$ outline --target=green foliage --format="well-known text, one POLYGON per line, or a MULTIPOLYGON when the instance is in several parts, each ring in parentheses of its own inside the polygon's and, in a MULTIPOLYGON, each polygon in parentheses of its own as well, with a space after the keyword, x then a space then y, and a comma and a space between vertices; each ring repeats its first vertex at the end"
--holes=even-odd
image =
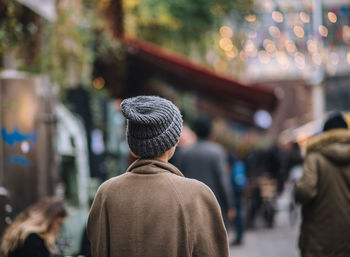
MULTIPOLYGON (((40 40, 37 36, 40 28, 39 20, 35 14, 31 12, 26 8, 14 0, 4 0, 0 2, 0 55, 3 55, 5 53, 12 56, 19 56, 22 58, 33 59, 33 56, 37 49, 33 46, 40 40), (31 51, 19 51, 20 46, 24 46, 29 47, 31 51)), ((29 62, 31 65, 32 63, 30 60, 29 62)))
MULTIPOLYGON (((46 41, 40 54, 40 60, 38 63, 38 71, 49 74, 53 80, 62 86, 68 86, 76 84, 83 81, 84 79, 85 66, 91 63, 94 58, 91 44, 92 38, 91 28, 90 27, 77 22, 75 18, 78 14, 71 10, 63 9, 59 11, 58 19, 53 23, 48 23, 45 28, 45 32, 44 36, 46 41)), ((86 18, 90 17, 88 13, 86 18)))
POLYGON ((253 0, 159 0, 124 0, 124 4, 126 20, 126 30, 140 38, 154 42, 166 46, 172 44, 171 48, 175 47, 184 52, 188 52, 190 44, 203 45, 200 47, 206 47, 201 42, 205 40, 212 31, 217 31, 225 18, 230 17, 234 17, 238 22, 243 20, 243 18, 248 12, 252 11, 253 0))
POLYGON ((20 63, 19 69, 27 72, 43 74, 49 75, 52 81, 56 83, 61 87, 66 87, 75 86, 79 84, 91 84, 92 68, 95 59, 99 56, 107 54, 121 60, 125 54, 120 43, 115 40, 100 17, 96 8, 97 0, 84 1, 84 5, 74 8, 75 1, 58 2, 57 11, 57 18, 55 22, 49 22, 38 16, 14 0, 3 0, 0 4, 0 55, 11 53, 13 54, 17 64, 20 63), (33 39, 37 39, 33 44, 33 39))
POLYGON ((4 0, 4 1, 1 5, 1 15, 2 13, 0 28, 0 51, 4 50, 7 47, 11 47, 17 45, 18 43, 21 39, 22 38, 25 31, 23 28, 23 24, 17 22, 16 17, 16 4, 14 0, 4 0))

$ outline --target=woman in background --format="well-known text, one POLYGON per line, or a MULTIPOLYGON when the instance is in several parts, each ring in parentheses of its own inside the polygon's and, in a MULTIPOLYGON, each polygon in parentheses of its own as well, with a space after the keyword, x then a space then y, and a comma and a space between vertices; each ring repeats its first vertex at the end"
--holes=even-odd
POLYGON ((55 245, 56 239, 60 231, 61 225, 64 219, 67 215, 67 212, 63 203, 61 200, 54 198, 46 198, 29 207, 19 214, 11 225, 6 230, 2 239, 0 250, 0 257, 27 257, 31 256, 40 257, 48 257, 57 250, 55 245))

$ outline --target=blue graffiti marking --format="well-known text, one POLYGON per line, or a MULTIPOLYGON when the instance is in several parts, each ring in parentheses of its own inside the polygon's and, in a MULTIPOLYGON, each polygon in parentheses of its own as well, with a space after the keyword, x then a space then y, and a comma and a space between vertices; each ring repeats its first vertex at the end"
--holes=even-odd
POLYGON ((14 146, 16 142, 20 142, 19 143, 24 141, 29 140, 33 143, 35 143, 37 140, 37 133, 20 133, 18 129, 16 127, 12 133, 6 131, 6 130, 3 126, 1 129, 1 134, 3 141, 10 145, 12 147, 14 146))
POLYGON ((32 162, 25 157, 26 156, 18 155, 11 155, 6 161, 5 159, 5 164, 10 165, 8 164, 20 165, 28 167, 32 166, 32 162))

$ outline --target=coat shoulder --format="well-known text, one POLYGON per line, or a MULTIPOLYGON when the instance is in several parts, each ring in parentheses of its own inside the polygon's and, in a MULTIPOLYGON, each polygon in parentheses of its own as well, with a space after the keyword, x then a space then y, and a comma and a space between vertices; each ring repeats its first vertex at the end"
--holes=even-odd
POLYGON ((202 197, 207 199, 216 200, 216 199, 213 192, 212 191, 207 185, 200 181, 195 179, 183 177, 180 177, 175 175, 171 175, 172 178, 171 181, 177 191, 181 193, 183 199, 185 200, 192 201, 194 196, 195 197, 202 197))

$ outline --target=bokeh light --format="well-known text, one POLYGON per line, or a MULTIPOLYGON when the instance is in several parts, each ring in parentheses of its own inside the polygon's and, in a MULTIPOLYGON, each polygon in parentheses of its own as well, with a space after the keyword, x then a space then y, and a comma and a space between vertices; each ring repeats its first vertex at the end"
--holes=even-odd
POLYGON ((245 45, 244 50, 246 53, 246 55, 253 58, 257 56, 257 49, 255 45, 252 40, 248 40, 245 45))
POLYGON ((296 52, 297 48, 296 50, 296 46, 294 42, 290 40, 286 40, 285 42, 285 46, 286 50, 290 53, 292 53, 296 52))
POLYGON ((104 88, 105 84, 105 80, 101 77, 97 77, 99 78, 95 78, 93 81, 93 86, 95 89, 102 90, 100 89, 104 88))
POLYGON ((293 30, 295 34, 298 38, 303 38, 304 36, 304 30, 301 26, 297 25, 295 26, 294 26, 293 30))
POLYGON ((260 51, 259 51, 258 55, 259 61, 263 64, 269 64, 271 60, 270 56, 266 51, 262 50, 260 51))
POLYGON ((277 11, 273 11, 272 14, 272 18, 275 22, 280 23, 282 23, 284 19, 283 14, 281 12, 277 11))
POLYGON ((347 61, 349 65, 350 63, 350 52, 348 52, 347 55, 347 61))
POLYGON ((307 43, 307 47, 309 52, 311 53, 315 53, 317 50, 317 43, 313 40, 308 40, 307 43))
POLYGON ((234 59, 238 54, 238 50, 236 46, 234 45, 232 45, 232 47, 231 51, 227 51, 226 54, 229 59, 234 59))
POLYGON ((337 65, 339 62, 339 55, 335 52, 334 52, 330 53, 330 55, 329 60, 330 58, 330 63, 333 65, 337 65))
POLYGON ((256 20, 256 15, 255 14, 251 14, 249 15, 248 15, 245 17, 246 21, 251 22, 255 22, 256 20))
POLYGON ((322 57, 319 53, 316 53, 312 54, 312 62, 316 65, 321 65, 322 63, 322 57))
POLYGON ((310 17, 307 13, 303 12, 300 12, 299 14, 300 20, 304 23, 309 23, 310 21, 310 17))
POLYGON ((271 36, 275 38, 279 38, 281 34, 280 29, 278 27, 274 26, 270 26, 269 28, 269 32, 271 36))
POLYGON ((232 41, 228 38, 221 38, 219 42, 219 46, 225 51, 231 51, 233 47, 232 41))
POLYGON ((331 23, 336 23, 337 21, 337 15, 333 12, 328 12, 328 18, 331 23))
POLYGON ((277 61, 281 66, 287 68, 289 66, 289 62, 287 54, 283 51, 279 51, 276 53, 277 61))
POLYGON ((321 36, 323 37, 327 37, 328 35, 328 31, 327 27, 323 26, 325 25, 320 25, 318 29, 321 36))
POLYGON ((265 48, 267 52, 272 53, 275 51, 276 51, 276 47, 274 43, 274 42, 269 39, 265 39, 263 42, 264 48, 265 48))
POLYGON ((228 26, 222 26, 220 29, 220 33, 222 37, 228 38, 232 38, 234 34, 232 29, 228 26))
POLYGON ((300 69, 304 69, 305 67, 305 57, 302 53, 298 52, 297 52, 294 58, 294 60, 296 67, 300 69))
POLYGON ((343 26, 342 32, 343 32, 342 34, 344 42, 348 44, 350 44, 350 26, 345 26, 347 25, 343 26))
POLYGON ((269 128, 272 122, 272 118, 270 114, 267 111, 263 110, 258 110, 254 115, 254 121, 256 125, 260 127, 265 129, 269 128))

